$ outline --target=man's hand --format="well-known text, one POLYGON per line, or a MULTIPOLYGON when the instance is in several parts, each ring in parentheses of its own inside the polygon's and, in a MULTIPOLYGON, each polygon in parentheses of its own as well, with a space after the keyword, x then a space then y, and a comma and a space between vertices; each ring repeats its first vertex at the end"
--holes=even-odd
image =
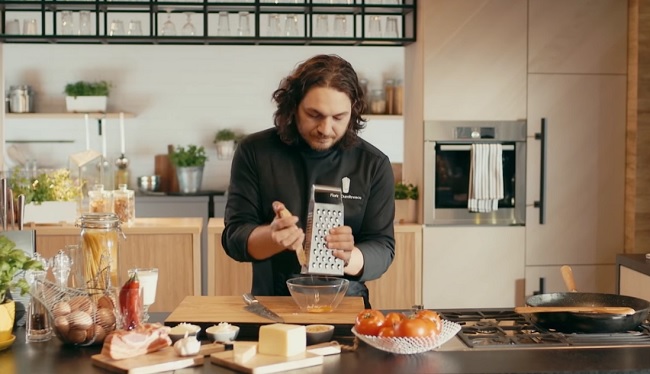
POLYGON ((276 215, 276 216, 270 225, 272 240, 283 247, 297 251, 302 251, 305 235, 303 230, 297 226, 298 221, 298 217, 292 215, 281 202, 273 202, 273 209, 276 215))
POLYGON ((326 237, 327 247, 333 250, 333 255, 338 258, 344 261, 347 266, 351 258, 352 252, 355 248, 354 238, 352 233, 352 229, 348 226, 339 226, 330 229, 328 234, 326 237))

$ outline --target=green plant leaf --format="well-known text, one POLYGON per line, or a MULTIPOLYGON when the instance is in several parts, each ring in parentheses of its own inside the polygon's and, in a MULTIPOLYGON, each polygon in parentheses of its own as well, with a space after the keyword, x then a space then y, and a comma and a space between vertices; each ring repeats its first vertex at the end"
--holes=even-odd
POLYGON ((112 86, 109 82, 103 80, 95 82, 79 81, 74 83, 70 83, 66 85, 64 91, 67 96, 77 97, 78 96, 109 96, 110 90, 112 86))
POLYGON ((170 159, 174 166, 179 167, 183 167, 204 166, 206 161, 208 160, 205 150, 203 146, 190 145, 186 147, 181 146, 177 146, 174 150, 170 155, 170 159))

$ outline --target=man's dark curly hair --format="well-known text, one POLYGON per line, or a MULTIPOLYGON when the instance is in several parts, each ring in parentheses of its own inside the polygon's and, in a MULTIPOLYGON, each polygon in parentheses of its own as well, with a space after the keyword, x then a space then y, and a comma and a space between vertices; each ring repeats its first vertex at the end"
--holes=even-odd
POLYGON ((341 147, 349 148, 358 142, 358 132, 364 128, 366 120, 360 116, 366 111, 366 104, 363 91, 355 71, 349 62, 336 55, 317 55, 303 62, 288 76, 282 80, 277 90, 273 93, 272 98, 277 104, 277 109, 274 113, 274 124, 282 141, 287 144, 295 144, 299 142, 300 138, 296 122, 296 115, 299 105, 308 91, 315 87, 328 87, 346 94, 351 99, 351 115, 347 130, 340 142, 341 147))

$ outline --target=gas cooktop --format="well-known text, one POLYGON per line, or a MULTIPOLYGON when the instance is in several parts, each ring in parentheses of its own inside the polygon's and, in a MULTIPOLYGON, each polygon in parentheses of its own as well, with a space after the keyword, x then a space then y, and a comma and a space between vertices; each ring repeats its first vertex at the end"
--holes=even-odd
POLYGON ((484 310, 464 309, 456 310, 438 310, 442 318, 460 324, 461 329, 455 338, 442 346, 439 350, 471 350, 480 349, 484 350, 499 349, 583 348, 635 346, 650 346, 650 325, 647 321, 635 331, 616 333, 561 333, 540 328, 531 323, 527 316, 516 313, 511 309, 488 309, 484 310))

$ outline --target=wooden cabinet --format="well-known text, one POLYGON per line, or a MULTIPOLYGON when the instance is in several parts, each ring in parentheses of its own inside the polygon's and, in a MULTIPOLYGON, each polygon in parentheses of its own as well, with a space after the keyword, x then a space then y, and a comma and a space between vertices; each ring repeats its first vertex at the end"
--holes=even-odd
POLYGON ((547 292, 565 291, 558 267, 564 264, 572 265, 581 291, 612 292, 614 288, 614 270, 615 254, 623 251, 625 160, 627 3, 613 0, 587 1, 549 1, 535 0, 530 2, 529 38, 528 122, 527 189, 526 252, 526 293, 537 290, 540 276, 547 278, 547 292), (531 139, 540 132, 542 117, 547 123, 545 199, 546 223, 539 224, 539 210, 532 205, 540 198, 541 143, 531 139))
POLYGON ((395 256, 393 262, 387 271, 378 279, 366 283, 369 290, 371 306, 375 309, 409 309, 416 305, 422 305, 422 226, 415 224, 396 224, 395 229, 395 256))
POLYGON ((618 281, 617 294, 632 296, 647 300, 650 300, 650 259, 646 258, 646 254, 620 254, 616 256, 617 268, 617 275, 618 281))
POLYGON ((428 227, 424 229, 423 272, 423 304, 425 308, 433 309, 456 308, 497 308, 512 307, 523 304, 523 290, 525 243, 526 227, 520 226, 493 227, 489 226, 470 226, 448 227, 428 227))
POLYGON ((208 223, 207 232, 208 236, 207 243, 207 296, 236 296, 251 291, 252 285, 252 267, 251 263, 244 263, 235 261, 226 254, 221 243, 221 238, 224 227, 224 222, 223 218, 211 218, 208 223))
MULTIPOLYGON (((370 293, 370 301, 373 308, 386 309, 393 309, 410 308, 414 305, 421 304, 422 269, 421 264, 422 237, 421 226, 413 224, 395 225, 396 252, 393 264, 381 278, 367 283, 370 293)), ((224 223, 222 218, 212 218, 208 224, 208 296, 235 296, 251 290, 252 274, 252 267, 250 263, 238 263, 226 255, 221 244, 221 236, 223 232, 224 223)))
POLYGON ((527 2, 520 0, 491 0, 478 2, 451 0, 421 1, 420 15, 423 32, 418 34, 418 42, 423 44, 423 80, 424 120, 512 120, 526 118, 526 18, 527 2))
MULTIPOLYGON (((122 228, 127 238, 120 242, 120 248, 118 259, 120 278, 125 281, 128 268, 141 267, 158 267, 159 273, 156 301, 149 309, 153 312, 171 312, 187 295, 201 295, 201 261, 200 257, 201 243, 202 218, 137 218, 134 226, 122 228)), ((79 244, 80 228, 70 225, 65 226, 36 226, 36 250, 47 258, 52 257, 67 244, 79 244)))

